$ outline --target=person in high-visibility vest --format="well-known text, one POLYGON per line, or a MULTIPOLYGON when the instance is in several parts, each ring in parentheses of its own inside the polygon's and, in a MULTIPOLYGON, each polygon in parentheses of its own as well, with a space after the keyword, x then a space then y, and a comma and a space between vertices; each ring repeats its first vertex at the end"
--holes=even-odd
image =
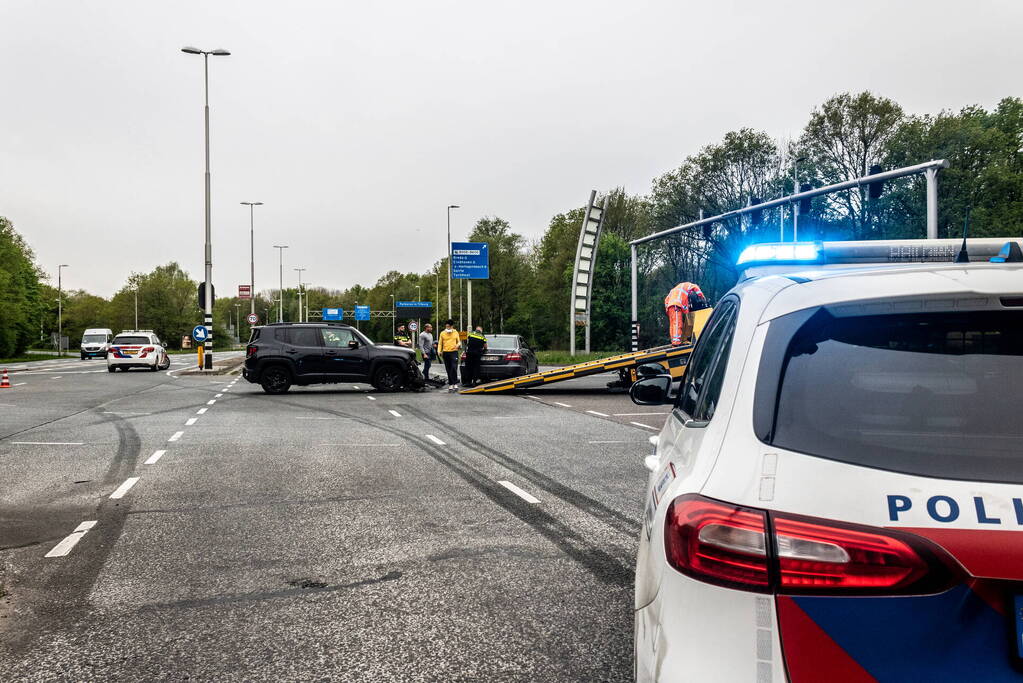
POLYGON ((675 286, 666 297, 664 302, 665 310, 669 320, 669 333, 672 346, 680 346, 683 342, 691 339, 693 331, 693 321, 692 312, 707 307, 707 300, 699 286, 690 282, 682 282, 675 286))
POLYGON ((487 350, 487 341, 486 337, 482 332, 482 327, 478 324, 474 330, 469 332, 466 339, 465 368, 463 372, 463 386, 470 387, 474 385, 480 378, 480 367, 482 356, 487 350))

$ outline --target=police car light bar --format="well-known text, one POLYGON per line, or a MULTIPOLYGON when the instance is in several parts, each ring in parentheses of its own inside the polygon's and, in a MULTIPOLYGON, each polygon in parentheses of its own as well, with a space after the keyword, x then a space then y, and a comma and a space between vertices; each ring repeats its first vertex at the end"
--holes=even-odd
MULTIPOLYGON (((962 245, 962 239, 910 239, 903 240, 843 241, 808 243, 767 243, 752 245, 742 251, 737 261, 740 270, 746 270, 756 266, 793 265, 803 264, 812 265, 920 263, 953 263, 962 245)), ((972 262, 985 262, 1016 252, 1006 247, 1013 242, 1004 238, 979 238, 966 240, 966 246, 972 262)))

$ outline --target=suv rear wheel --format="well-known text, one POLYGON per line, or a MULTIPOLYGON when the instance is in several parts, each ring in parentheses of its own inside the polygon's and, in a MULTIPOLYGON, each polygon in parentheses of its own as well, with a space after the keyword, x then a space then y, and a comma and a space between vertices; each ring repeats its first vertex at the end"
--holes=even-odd
POLYGON ((404 374, 400 367, 389 363, 378 368, 374 374, 372 381, 373 386, 380 391, 387 392, 398 391, 403 387, 405 379, 404 374))
POLYGON ((292 383, 292 379, 290 374, 284 367, 278 366, 270 366, 261 373, 260 383, 264 391, 269 394, 282 394, 288 391, 292 383))

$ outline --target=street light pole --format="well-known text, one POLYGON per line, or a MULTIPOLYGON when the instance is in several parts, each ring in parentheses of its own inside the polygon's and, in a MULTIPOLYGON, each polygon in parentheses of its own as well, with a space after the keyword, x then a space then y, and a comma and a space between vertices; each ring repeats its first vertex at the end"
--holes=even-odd
POLYGON ((395 334, 395 295, 391 293, 390 297, 392 300, 392 341, 394 340, 395 334))
POLYGON ((303 299, 302 280, 302 272, 307 268, 294 268, 292 269, 298 272, 298 291, 299 303, 298 312, 299 322, 306 322, 303 318, 303 310, 302 303, 303 299))
POLYGON ((283 323, 283 250, 290 247, 287 245, 274 245, 274 248, 279 249, 279 313, 278 322, 283 323))
POLYGON ((254 206, 264 205, 262 202, 241 202, 240 205, 248 205, 250 208, 250 306, 251 304, 250 313, 255 315, 255 299, 254 276, 254 206))
POLYGON ((240 303, 235 303, 234 306, 236 309, 236 319, 235 332, 239 342, 241 341, 240 336, 240 303))
POLYGON ((448 257, 448 282, 447 286, 448 294, 448 318, 452 318, 451 276, 452 278, 451 263, 451 234, 450 223, 451 209, 461 208, 457 205, 449 205, 447 208, 447 243, 446 250, 448 257))
POLYGON ((62 331, 62 268, 70 266, 67 264, 59 264, 58 269, 58 351, 58 355, 63 356, 64 354, 62 331))
MULTIPOLYGON (((798 163, 806 160, 805 156, 793 159, 793 194, 796 194, 800 192, 797 171, 798 163)), ((793 220, 793 241, 798 241, 798 204, 792 204, 793 220)))
POLYGON ((209 110, 208 59, 209 55, 220 56, 226 56, 231 55, 229 51, 221 49, 206 51, 193 47, 183 47, 182 51, 189 54, 202 54, 204 59, 204 88, 205 96, 204 101, 205 145, 205 247, 204 251, 205 271, 204 304, 204 325, 206 329, 204 364, 204 369, 213 369, 212 351, 213 347, 213 325, 212 321, 213 309, 212 282, 211 214, 210 138, 209 127, 209 110))
POLYGON ((134 304, 135 324, 134 329, 137 330, 139 329, 138 318, 138 297, 139 285, 136 281, 134 289, 134 304))

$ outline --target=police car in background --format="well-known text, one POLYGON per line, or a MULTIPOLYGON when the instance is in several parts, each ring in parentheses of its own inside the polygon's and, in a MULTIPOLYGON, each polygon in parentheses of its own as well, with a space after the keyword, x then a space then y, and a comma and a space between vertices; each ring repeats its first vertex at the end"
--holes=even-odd
POLYGON ((124 370, 134 367, 142 367, 153 371, 169 369, 170 365, 170 360, 163 344, 154 332, 150 330, 140 330, 138 331, 123 331, 111 341, 107 357, 107 370, 112 373, 119 369, 124 370))
POLYGON ((961 246, 952 240, 756 245, 740 255, 741 282, 720 300, 692 355, 676 400, 669 398, 670 376, 646 378, 633 385, 632 398, 639 404, 675 404, 646 464, 651 471, 636 571, 635 612, 636 676, 640 681, 1019 681, 1023 673, 1023 254, 1017 242, 969 240, 969 263, 953 263, 961 246))

